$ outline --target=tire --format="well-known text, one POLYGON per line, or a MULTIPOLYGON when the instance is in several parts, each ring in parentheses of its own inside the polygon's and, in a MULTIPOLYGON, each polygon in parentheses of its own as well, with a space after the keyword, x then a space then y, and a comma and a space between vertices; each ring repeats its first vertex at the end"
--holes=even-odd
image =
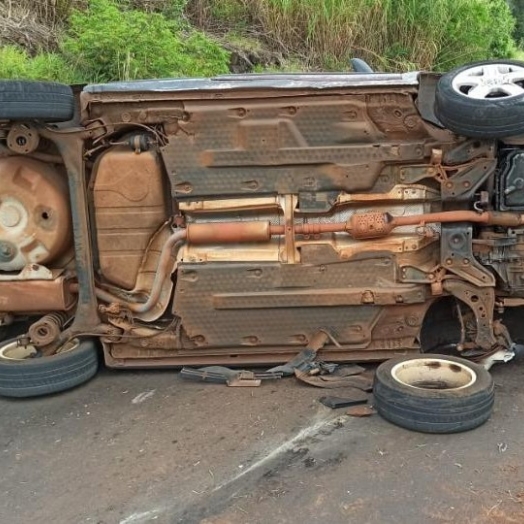
POLYGON ((374 404, 379 414, 388 421, 407 429, 427 433, 455 433, 474 429, 487 421, 491 414, 494 402, 494 384, 490 374, 481 366, 461 358, 435 354, 427 354, 419 356, 395 358, 385 362, 377 368, 374 384, 374 404), (436 389, 437 383, 440 389, 436 389))
POLYGON ((2 80, 0 84, 0 120, 41 120, 47 122, 57 122, 71 120, 74 114, 75 103, 72 89, 66 85, 55 83, 26 81, 2 80))
POLYGON ((491 60, 472 63, 454 70, 441 77, 436 87, 435 102, 435 114, 444 126, 455 133, 474 138, 502 138, 524 134, 524 62, 509 60, 491 60), (478 87, 485 91, 485 95, 481 98, 475 98, 483 94, 478 90, 474 98, 471 92, 475 86, 468 84, 474 80, 480 83, 478 87), (522 81, 515 79, 510 80, 504 75, 512 73, 517 76, 523 75, 522 81), (483 70, 481 75, 473 74, 483 70), (489 75, 483 71, 491 71, 489 75), (513 90, 516 94, 510 95, 513 90))
MULTIPOLYGON (((46 395, 67 390, 86 382, 96 374, 98 367, 98 353, 94 340, 83 340, 75 347, 69 351, 51 356, 36 358, 26 358, 22 360, 5 359, 2 352, 0 356, 0 395, 8 397, 29 397, 46 395)), ((17 339, 13 339, 3 343, 0 348, 0 352, 11 345, 17 339)))

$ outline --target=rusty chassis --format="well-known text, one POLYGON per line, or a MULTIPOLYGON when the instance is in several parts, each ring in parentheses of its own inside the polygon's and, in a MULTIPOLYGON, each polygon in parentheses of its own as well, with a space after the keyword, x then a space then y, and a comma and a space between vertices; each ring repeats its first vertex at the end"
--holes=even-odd
POLYGON ((31 120, 0 120, 0 177, 11 177, 0 192, 0 326, 28 323, 24 338, 48 356, 73 339, 100 339, 107 365, 114 367, 151 367, 214 364, 264 364, 285 362, 323 332, 327 335, 321 358, 336 361, 384 360, 393 355, 453 347, 454 352, 478 361, 498 355, 505 360, 524 332, 504 318, 507 311, 524 307, 524 200, 519 197, 523 185, 519 175, 524 158, 518 137, 467 136, 445 128, 434 111, 440 76, 424 74, 239 75, 205 79, 160 80, 85 86, 76 96, 76 118, 65 124, 51 125, 31 120), (30 192, 36 181, 56 193, 56 207, 30 192), (70 222, 58 232, 57 208, 69 208, 70 222), (13 175, 13 157, 25 168, 13 175), (59 242, 70 235, 72 240, 63 248, 59 242), (31 232, 21 226, 33 221, 31 232))

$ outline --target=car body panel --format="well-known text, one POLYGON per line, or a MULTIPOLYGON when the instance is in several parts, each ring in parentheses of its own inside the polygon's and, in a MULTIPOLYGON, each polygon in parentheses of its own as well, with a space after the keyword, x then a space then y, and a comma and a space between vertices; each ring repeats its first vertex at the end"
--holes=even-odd
POLYGON ((431 332, 432 318, 457 310, 461 350, 474 348, 484 355, 512 343, 494 306, 524 299, 517 277, 504 277, 507 268, 519 273, 520 237, 510 228, 519 221, 517 214, 497 214, 495 187, 503 148, 498 140, 466 138, 443 128, 433 110, 438 75, 410 74, 344 74, 228 75, 211 79, 173 79, 88 85, 78 94, 78 121, 60 127, 36 126, 37 132, 51 146, 31 152, 30 157, 53 163, 68 182, 74 240, 48 269, 66 271, 69 287, 79 298, 66 335, 96 334, 102 341, 107 364, 114 367, 163 366, 194 364, 261 364, 286 361, 309 345, 319 331, 329 334, 321 355, 327 360, 381 360, 395 354, 422 351, 432 338, 439 338, 438 326, 431 332), (502 246, 511 245, 512 265, 508 266, 502 246), (151 296, 156 297, 153 307, 146 307, 151 296), (476 220, 460 221, 459 216, 471 216, 476 220))

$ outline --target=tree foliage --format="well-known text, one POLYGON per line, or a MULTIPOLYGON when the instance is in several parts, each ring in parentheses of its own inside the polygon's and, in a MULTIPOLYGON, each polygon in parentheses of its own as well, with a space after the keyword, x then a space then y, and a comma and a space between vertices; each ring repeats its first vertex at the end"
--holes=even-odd
POLYGON ((513 15, 515 19, 514 37, 520 47, 524 47, 524 0, 509 0, 508 3, 511 9, 513 15))

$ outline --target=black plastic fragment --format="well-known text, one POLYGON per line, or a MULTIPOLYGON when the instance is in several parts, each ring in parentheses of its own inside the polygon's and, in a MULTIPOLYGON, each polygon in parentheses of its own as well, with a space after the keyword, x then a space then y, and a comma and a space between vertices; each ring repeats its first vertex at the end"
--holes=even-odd
POLYGON ((325 406, 332 409, 342 408, 361 404, 365 404, 368 402, 369 396, 365 393, 359 390, 355 390, 351 395, 351 397, 344 397, 324 396, 319 399, 319 402, 325 406))

